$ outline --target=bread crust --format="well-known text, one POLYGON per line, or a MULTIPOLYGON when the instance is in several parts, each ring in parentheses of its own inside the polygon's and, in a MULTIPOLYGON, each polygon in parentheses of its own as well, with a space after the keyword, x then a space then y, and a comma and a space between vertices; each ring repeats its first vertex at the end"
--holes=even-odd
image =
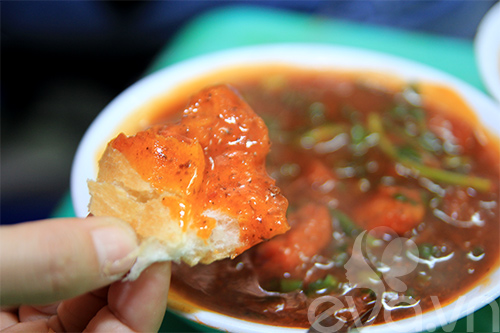
POLYGON ((194 96, 181 121, 175 124, 156 126, 130 137, 121 134, 109 143, 99 162, 99 171, 96 180, 88 180, 90 195, 89 211, 95 216, 116 216, 130 223, 141 240, 141 253, 131 278, 138 276, 143 269, 153 262, 166 260, 183 261, 190 265, 201 263, 207 264, 223 258, 234 257, 248 248, 287 230, 286 214, 287 202, 265 170, 265 156, 269 150, 269 141, 264 123, 234 91, 226 86, 217 86, 206 89, 194 96), (244 133, 252 129, 254 133, 244 137, 248 142, 240 144, 244 135, 235 132, 238 128, 244 133), (228 127, 237 118, 237 127, 228 127))

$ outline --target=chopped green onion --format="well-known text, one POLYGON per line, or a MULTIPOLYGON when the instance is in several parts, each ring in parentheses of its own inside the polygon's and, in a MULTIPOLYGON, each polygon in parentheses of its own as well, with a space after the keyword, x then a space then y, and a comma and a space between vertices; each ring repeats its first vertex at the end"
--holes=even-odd
POLYGON ((339 253, 333 257, 333 261, 334 261, 336 267, 340 267, 346 265, 344 264, 348 262, 349 256, 346 252, 341 252, 339 253))
POLYGON ((402 164, 415 170, 422 176, 438 182, 439 182, 466 187, 471 187, 477 190, 483 192, 488 192, 491 188, 491 182, 489 179, 461 174, 454 172, 431 167, 425 166, 425 165, 408 160, 400 160, 402 164))
POLYGON ((341 133, 345 131, 345 126, 329 123, 325 123, 310 130, 303 134, 303 136, 311 137, 315 142, 320 142, 329 140, 336 136, 336 135, 341 133))
POLYGON ((393 107, 390 111, 390 113, 394 118, 399 119, 404 119, 408 114, 408 108, 406 105, 399 103, 393 107))
POLYGON ((353 125, 350 132, 351 134, 352 141, 354 144, 358 144, 361 143, 366 136, 368 134, 364 128, 361 124, 357 124, 353 125))
POLYGON ((412 108, 410 111, 410 113, 416 121, 419 131, 422 132, 427 130, 425 115, 425 113, 423 109, 419 108, 412 108))
POLYGON ((453 169, 457 171, 458 172, 464 173, 468 173, 470 171, 471 167, 471 161, 472 161, 470 156, 444 156, 443 161, 444 165, 449 169, 453 169))
POLYGON ((307 131, 301 135, 299 140, 302 147, 306 149, 311 149, 315 145, 320 142, 324 142, 328 141, 332 139, 341 133, 346 132, 346 126, 339 124, 326 123, 307 131))
POLYGON ((472 251, 472 254, 476 257, 483 255, 485 253, 484 249, 480 246, 476 246, 472 251))
POLYGON ((428 131, 424 131, 420 136, 418 140, 419 143, 422 148, 430 152, 434 153, 442 151, 442 143, 439 138, 436 137, 432 132, 428 131))
POLYGON ((332 290, 337 288, 339 284, 338 280, 332 275, 328 274, 324 279, 320 279, 311 283, 307 286, 307 291, 310 292, 316 292, 324 289, 328 290, 332 290))
POLYGON ((302 282, 301 280, 291 279, 281 279, 280 282, 280 291, 285 293, 294 291, 302 289, 302 282))
POLYGON ((430 259, 433 254, 433 245, 427 243, 423 243, 423 244, 418 245, 419 257, 425 259, 430 259))
POLYGON ((391 158, 397 160, 397 151, 385 134, 385 133, 381 119, 379 115, 375 113, 369 113, 368 118, 367 125, 369 130, 373 133, 376 133, 379 137, 379 146, 382 151, 391 158))
POLYGON ((393 196, 394 199, 398 201, 411 203, 413 205, 417 205, 417 202, 414 200, 410 198, 402 193, 395 193, 393 196))
POLYGON ((344 233, 349 236, 353 236, 360 233, 360 228, 344 213, 339 210, 336 209, 331 211, 332 215, 336 217, 338 220, 341 228, 344 233))
POLYGON ((491 182, 489 179, 461 174, 454 172, 427 166, 404 157, 399 156, 396 148, 388 138, 385 133, 381 119, 379 115, 371 112, 368 117, 368 128, 370 131, 379 135, 379 146, 382 151, 391 158, 405 166, 418 172, 420 176, 428 178, 434 181, 455 185, 475 188, 476 190, 485 192, 491 190, 491 182))
POLYGON ((408 201, 408 197, 401 193, 397 193, 393 195, 393 198, 399 201, 406 202, 408 201))
POLYGON ((325 106, 323 103, 319 102, 314 102, 309 106, 308 111, 311 122, 316 125, 316 124, 320 124, 324 123, 325 119, 325 106))
POLYGON ((419 162, 422 160, 421 156, 416 150, 411 147, 407 146, 403 146, 403 147, 398 148, 397 153, 400 158, 407 159, 414 161, 419 162))
POLYGON ((405 146, 398 149, 398 154, 403 157, 407 157, 418 162, 425 161, 437 161, 436 157, 433 153, 439 152, 442 148, 440 141, 430 132, 425 129, 421 131, 422 135, 418 137, 413 136, 400 126, 388 118, 384 118, 382 125, 386 128, 390 128, 392 133, 404 142, 405 146), (433 140, 427 143, 426 139, 433 140))

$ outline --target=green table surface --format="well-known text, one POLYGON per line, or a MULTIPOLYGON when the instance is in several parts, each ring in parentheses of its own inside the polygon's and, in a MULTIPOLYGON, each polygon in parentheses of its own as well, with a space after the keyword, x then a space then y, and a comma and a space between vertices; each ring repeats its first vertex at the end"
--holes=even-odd
MULTIPOLYGON (((361 24, 286 11, 265 9, 257 7, 241 6, 233 6, 211 11, 197 17, 182 28, 173 39, 156 57, 146 73, 149 73, 186 59, 207 53, 243 46, 263 44, 303 42, 308 43, 322 43, 334 45, 355 47, 382 52, 416 61, 439 69, 461 79, 482 91, 485 91, 476 66, 472 41, 456 39, 447 37, 361 24)), ((168 311, 161 328, 161 332, 196 332, 210 330, 189 323, 168 311)), ((493 332, 491 308, 487 306, 474 314, 474 332, 493 332)), ((75 216, 70 196, 66 195, 54 213, 54 217, 68 217, 75 216)), ((465 318, 435 331, 471 332, 465 318)))

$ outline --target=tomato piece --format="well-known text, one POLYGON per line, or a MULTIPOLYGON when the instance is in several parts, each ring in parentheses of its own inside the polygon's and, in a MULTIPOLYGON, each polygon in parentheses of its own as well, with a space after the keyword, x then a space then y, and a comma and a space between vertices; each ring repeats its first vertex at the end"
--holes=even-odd
POLYGON ((260 245, 256 249, 256 260, 259 271, 268 278, 280 278, 284 276, 297 279, 302 279, 310 265, 313 257, 321 252, 329 243, 332 237, 333 232, 330 214, 326 206, 310 203, 303 206, 298 210, 289 216, 289 221, 291 228, 288 232, 260 245))
POLYGON ((312 201, 326 205, 330 201, 335 198, 336 194, 335 188, 337 183, 337 178, 329 168, 321 160, 313 158, 302 164, 301 167, 302 172, 297 179, 296 179, 287 186, 283 184, 282 188, 285 195, 290 201, 303 204, 312 201))
POLYGON ((353 216, 356 223, 367 230, 382 226, 390 228, 400 235, 402 235, 418 225, 424 217, 426 211, 420 190, 396 186, 383 186, 378 189, 376 193, 358 206, 354 212, 353 216))

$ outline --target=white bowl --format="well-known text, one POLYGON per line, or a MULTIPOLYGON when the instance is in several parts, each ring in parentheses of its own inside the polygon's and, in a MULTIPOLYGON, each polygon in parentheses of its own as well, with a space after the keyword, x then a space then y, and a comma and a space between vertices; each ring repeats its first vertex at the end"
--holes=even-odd
MULTIPOLYGON (((84 136, 75 156, 71 178, 71 191, 73 203, 77 216, 84 217, 88 214, 87 206, 89 201, 89 196, 86 181, 96 177, 98 157, 105 144, 122 130, 127 119, 135 114, 134 123, 141 122, 136 113, 141 107, 162 96, 166 95, 187 82, 224 69, 252 64, 283 64, 306 68, 382 72, 398 76, 406 81, 420 81, 441 83, 457 91, 476 112, 479 119, 490 132, 500 135, 500 111, 498 105, 488 97, 466 83, 452 76, 427 66, 397 57, 359 49, 311 44, 277 44, 279 45, 256 46, 224 51, 194 58, 174 65, 159 71, 139 81, 126 90, 110 103, 95 120, 84 136)), ((364 327, 362 332, 418 332, 424 330, 431 330, 457 320, 485 306, 500 296, 500 268, 496 268, 486 279, 479 281, 476 287, 463 295, 456 301, 435 311, 426 312, 422 315, 387 324, 364 327)), ((184 317, 205 325, 225 331, 246 332, 301 332, 305 330, 269 326, 246 321, 205 310, 190 308, 189 311, 174 311, 184 317)), ((185 307, 191 307, 186 302, 185 307)))
POLYGON ((500 103, 500 3, 496 3, 486 14, 482 20, 478 28, 474 42, 474 44, 476 59, 480 74, 488 92, 500 103))

